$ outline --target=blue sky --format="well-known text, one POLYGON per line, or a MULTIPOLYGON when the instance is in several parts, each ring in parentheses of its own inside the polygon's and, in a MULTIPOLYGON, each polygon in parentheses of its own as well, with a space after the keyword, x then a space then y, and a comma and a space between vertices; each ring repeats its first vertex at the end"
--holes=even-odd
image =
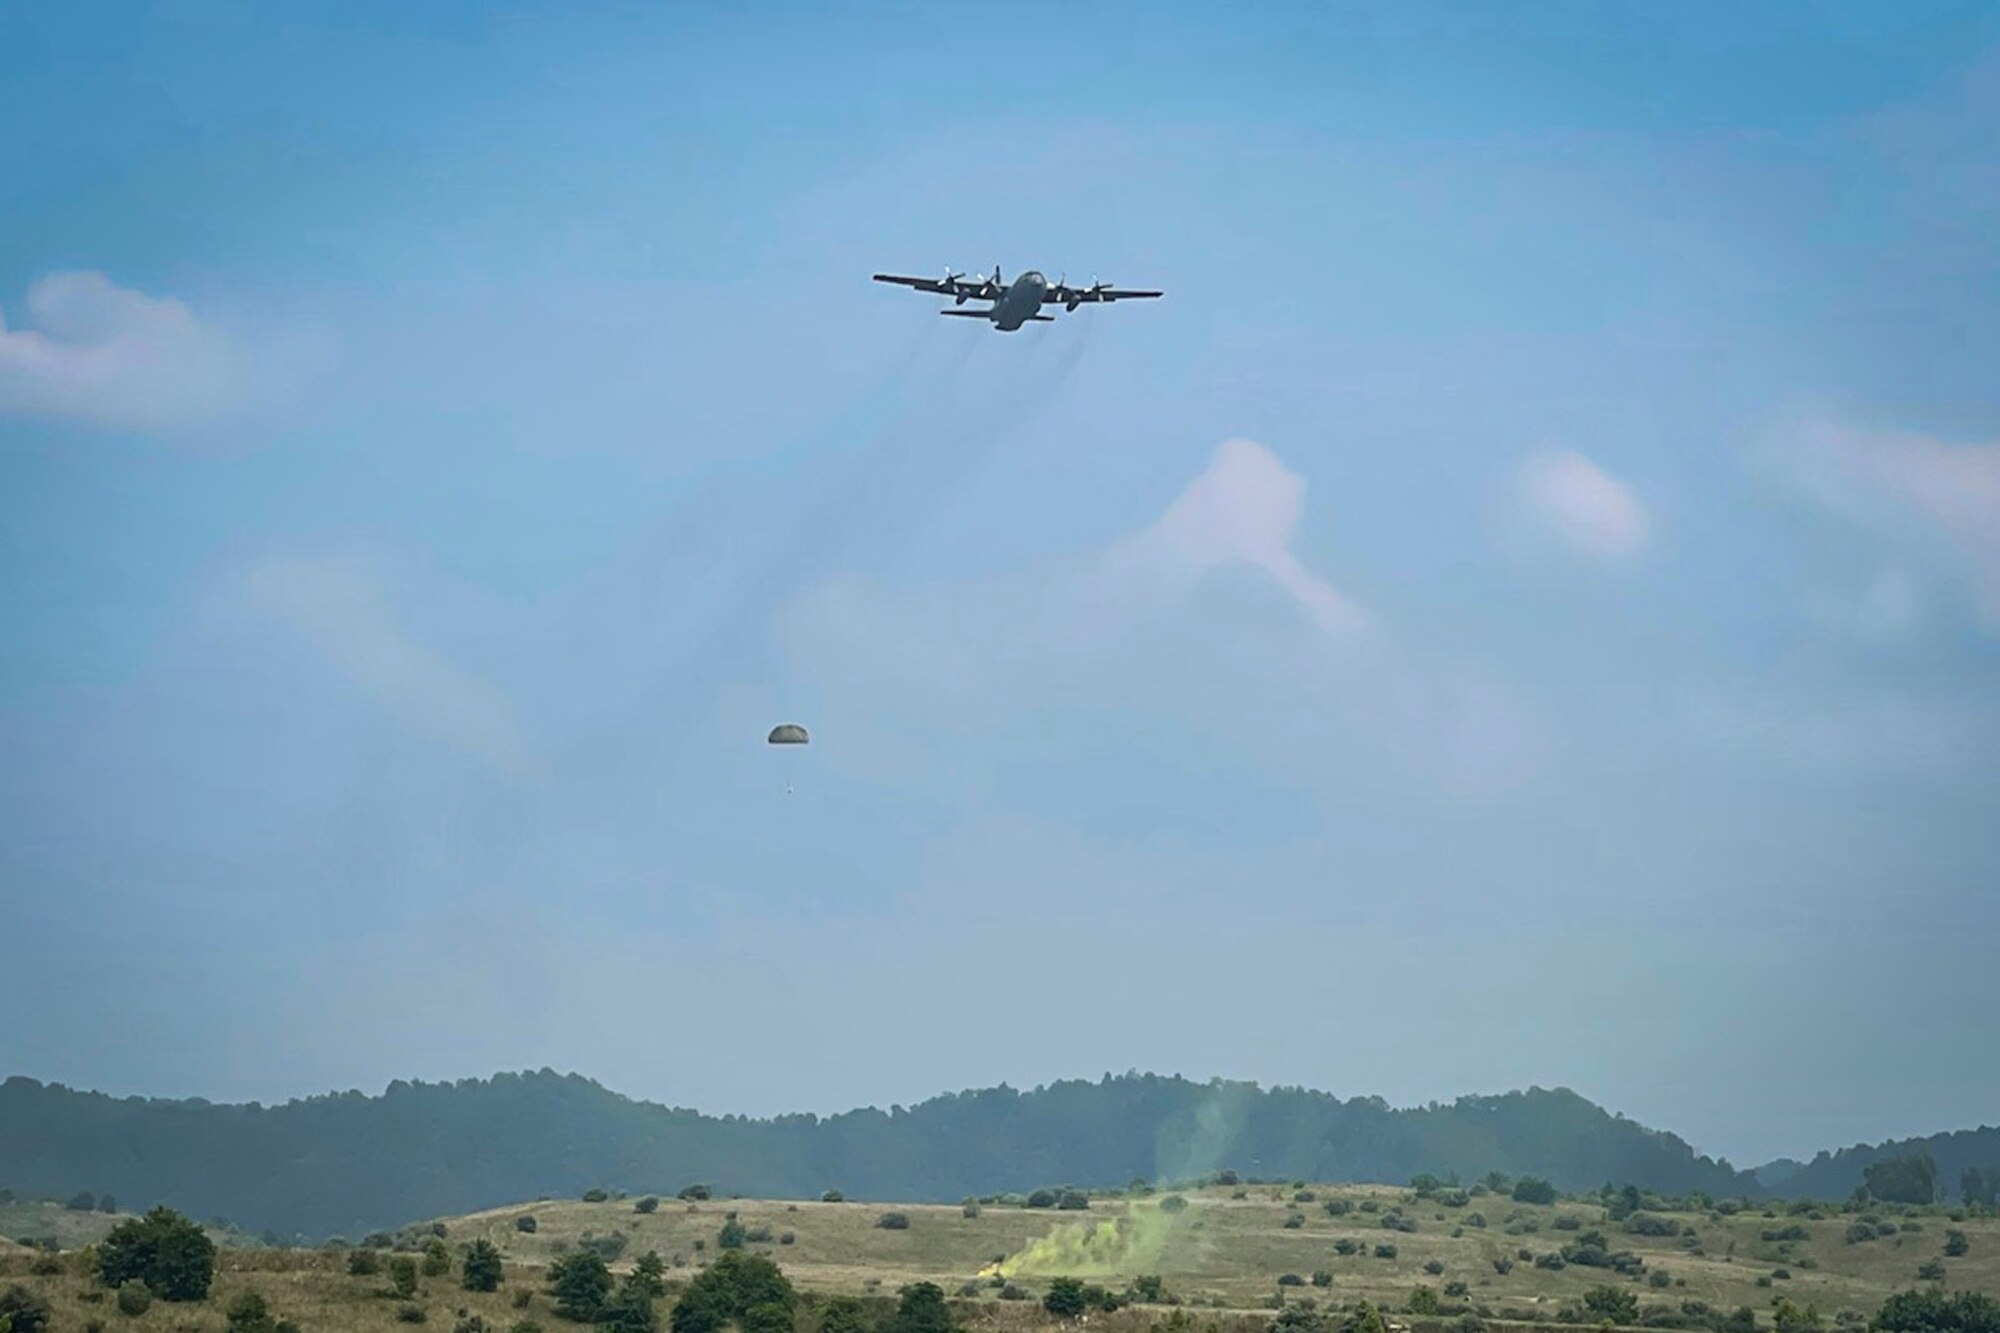
POLYGON ((15 7, 1 16, 0 208, 0 890, 9 943, 0 1067, 113 1091, 256 1099, 546 1064, 710 1111, 820 1110, 1132 1067, 1305 1084, 1405 1101, 1560 1082, 1738 1161, 1993 1119, 2000 830, 2000 16, 1986 5, 1601 6, 264 6, 15 7), (1166 288, 1167 296, 999 336, 866 277, 995 266, 1166 288), (814 728, 809 751, 772 753, 763 733, 793 718, 814 728))

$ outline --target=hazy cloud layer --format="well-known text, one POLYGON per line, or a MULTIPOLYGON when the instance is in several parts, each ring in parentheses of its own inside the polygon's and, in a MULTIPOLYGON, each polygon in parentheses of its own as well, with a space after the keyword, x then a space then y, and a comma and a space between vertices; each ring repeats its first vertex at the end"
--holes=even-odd
POLYGON ((1528 518, 1572 548, 1594 558, 1629 559, 1644 549, 1651 535, 1651 521, 1630 487, 1578 452, 1564 451, 1537 454, 1524 462, 1516 478, 1518 500, 1528 518))
POLYGON ((1222 742, 1261 772, 1327 795, 1363 787, 1489 798, 1529 781, 1545 762, 1553 742, 1550 724, 1527 698, 1491 669, 1405 644, 1299 559, 1292 548, 1303 509, 1304 482, 1263 445, 1240 439, 1225 443, 1155 522, 1086 556, 1047 563, 978 582, 899 589, 857 579, 830 580, 794 605, 786 630, 799 669, 834 690, 843 707, 888 727, 933 727, 990 735, 1058 715, 1076 726, 1222 742))
POLYGON ((493 685, 459 668, 409 635, 389 606, 379 573, 368 562, 352 556, 273 556, 261 561, 248 574, 246 587, 254 606, 301 638, 352 685, 365 692, 415 732, 428 735, 513 777, 528 777, 537 770, 508 698, 493 685))
MULTIPOLYGON (((2000 443, 1950 443, 1913 432, 1863 430, 1818 420, 1794 429, 1776 451, 1792 478, 1832 512, 1868 531, 1897 557, 1919 563, 1969 596, 1976 615, 1989 631, 2000 632, 2000 443)), ((1869 589, 1864 604, 1871 621, 1905 624, 1914 618, 1914 592, 1887 573, 1869 589)))
POLYGON ((143 429, 185 426, 212 418, 236 406, 245 391, 245 371, 241 356, 221 331, 199 319, 183 303, 124 288, 98 272, 69 271, 47 274, 30 285, 25 301, 26 327, 11 330, 0 318, 0 412, 77 421, 104 427, 143 429))

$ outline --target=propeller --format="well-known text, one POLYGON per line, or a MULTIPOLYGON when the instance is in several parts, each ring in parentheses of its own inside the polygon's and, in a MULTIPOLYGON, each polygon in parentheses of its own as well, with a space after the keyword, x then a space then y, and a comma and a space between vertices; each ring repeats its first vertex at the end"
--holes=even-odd
POLYGON ((997 300, 1002 293, 1004 286, 1002 279, 1000 266, 996 264, 990 281, 986 282, 981 292, 983 298, 997 300))
POLYGON ((960 273, 955 273, 947 266, 944 276, 939 284, 953 295, 956 304, 963 304, 967 298, 968 294, 967 290, 959 286, 959 281, 964 275, 960 273))

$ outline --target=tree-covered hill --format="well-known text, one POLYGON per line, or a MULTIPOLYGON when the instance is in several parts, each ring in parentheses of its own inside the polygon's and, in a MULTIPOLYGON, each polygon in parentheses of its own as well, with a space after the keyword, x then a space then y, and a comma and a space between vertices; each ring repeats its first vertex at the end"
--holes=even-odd
POLYGON ((1993 1193, 2000 1190, 2000 1127, 1983 1127, 1873 1145, 1861 1144, 1831 1152, 1823 1151, 1792 1174, 1783 1184, 1785 1194, 1832 1199, 1846 1198, 1864 1182, 1864 1171, 1873 1164, 1893 1158, 1928 1155, 1935 1164, 1938 1193, 1942 1199, 1993 1203, 1993 1193))
POLYGON ((312 1237, 349 1234, 596 1186, 668 1192, 696 1179, 744 1195, 800 1197, 839 1187, 848 1197, 924 1201, 1058 1184, 1121 1186, 1135 1177, 1177 1180, 1224 1168, 1267 1178, 1403 1182, 1421 1171, 1472 1179, 1489 1171, 1541 1176, 1568 1190, 1630 1182, 1668 1194, 1756 1192, 1752 1177, 1562 1089, 1462 1098, 1451 1104, 1396 1110, 1380 1099, 1150 1075, 1059 1082, 1027 1093, 1004 1087, 941 1096, 913 1107, 759 1119, 710 1115, 631 1100, 579 1076, 543 1071, 440 1084, 394 1082, 378 1097, 348 1091, 270 1107, 111 1097, 17 1077, 0 1084, 0 1184, 24 1193, 104 1190, 141 1207, 162 1201, 201 1218, 223 1217, 246 1230, 312 1237))

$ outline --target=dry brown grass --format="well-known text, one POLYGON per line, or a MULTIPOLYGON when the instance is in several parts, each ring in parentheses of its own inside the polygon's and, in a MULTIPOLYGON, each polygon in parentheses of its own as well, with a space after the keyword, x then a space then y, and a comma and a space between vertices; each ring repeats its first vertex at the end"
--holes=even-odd
MULTIPOLYGON (((2000 1221, 1921 1218, 1922 1231, 1851 1245, 1842 1239, 1851 1218, 1669 1215, 1696 1229, 1704 1255, 1690 1254, 1677 1239, 1628 1236, 1593 1203, 1527 1207, 1489 1196, 1451 1210, 1386 1187, 1321 1187, 1314 1202, 1294 1205, 1290 1189, 1190 1190, 1188 1210, 1173 1218, 1162 1245, 1144 1261, 1111 1262, 1090 1275, 1113 1289, 1145 1271, 1160 1273, 1170 1291, 1193 1304, 1194 1333, 1258 1333, 1280 1274, 1333 1273, 1332 1288, 1286 1287, 1288 1294, 1338 1306, 1364 1299, 1401 1310, 1415 1286, 1464 1281, 1471 1301, 1503 1319, 1512 1314, 1547 1318, 1598 1283, 1630 1283, 1644 1306, 1699 1300, 1721 1309, 1750 1306, 1768 1326, 1771 1306, 1781 1294, 1830 1316, 1844 1309, 1870 1314, 1889 1293, 1916 1285, 1916 1266, 1940 1255, 1948 1228, 1966 1231, 1972 1245, 1968 1256, 1944 1260, 1950 1287, 2000 1291, 2000 1221), (1504 1277, 1493 1270, 1494 1257, 1552 1251, 1577 1234, 1553 1228, 1568 1213, 1673 1278, 1666 1289, 1590 1267, 1545 1271, 1521 1261, 1504 1277), (1333 1197, 1402 1209, 1419 1224, 1415 1234, 1384 1230, 1378 1212, 1329 1217, 1321 1205, 1333 1197), (1792 1225, 1810 1233, 1782 1254, 1760 1234, 1792 1225), (1507 1236, 1504 1222, 1514 1214, 1539 1224, 1534 1234, 1507 1236), (1363 1247, 1356 1256, 1337 1256, 1333 1244, 1345 1236, 1363 1247), (1372 1258, 1376 1243, 1395 1243, 1395 1260, 1372 1258), (1486 1229, 1463 1226, 1473 1211, 1486 1215, 1486 1229), (1756 1285, 1782 1265, 1793 1277, 1756 1285), (1304 1218, 1296 1230, 1284 1226, 1292 1212, 1304 1218), (1444 1267, 1436 1276, 1422 1269, 1432 1259, 1444 1267)), ((955 1297, 988 1263, 1060 1228, 1093 1225, 1152 1208, 1155 1201, 1097 1199, 1087 1214, 991 1207, 968 1219, 958 1206, 718 1200, 693 1205, 665 1198, 654 1214, 637 1213, 630 1199, 593 1204, 546 1200, 447 1220, 452 1254, 477 1236, 492 1240, 507 1257, 507 1280, 498 1294, 464 1293, 454 1277, 423 1280, 424 1329, 449 1333, 462 1309, 501 1333, 528 1319, 552 1333, 570 1328, 553 1320, 541 1280, 546 1263, 590 1233, 622 1232, 628 1240, 617 1270, 650 1249, 669 1260, 669 1280, 683 1281, 718 1252, 716 1236, 730 1211, 748 1228, 769 1227, 774 1243, 750 1247, 771 1254, 804 1292, 889 1296, 908 1281, 935 1281, 955 1297), (874 1223, 891 1208, 910 1216, 908 1230, 883 1230, 874 1223), (536 1216, 535 1234, 515 1228, 522 1213, 536 1216), (512 1304, 521 1289, 534 1292, 526 1310, 512 1304)), ((33 1256, 19 1250, 0 1254, 0 1273, 43 1292, 56 1308, 56 1333, 84 1333, 93 1319, 116 1333, 223 1333, 221 1311, 234 1293, 250 1288, 308 1332, 417 1333, 397 1319, 386 1276, 350 1278, 342 1254, 286 1250, 227 1250, 211 1300, 191 1307, 159 1303, 137 1320, 123 1317, 74 1256, 60 1276, 32 1276, 33 1256)), ((959 1306, 967 1323, 983 1333, 1045 1328, 1049 1322, 1036 1301, 1000 1301, 989 1284, 959 1306)), ((1145 1333, 1166 1310, 1138 1306, 1090 1319, 1091 1333, 1145 1333)), ((1047 1278, 1017 1277, 1019 1286, 1039 1295, 1047 1278)))

